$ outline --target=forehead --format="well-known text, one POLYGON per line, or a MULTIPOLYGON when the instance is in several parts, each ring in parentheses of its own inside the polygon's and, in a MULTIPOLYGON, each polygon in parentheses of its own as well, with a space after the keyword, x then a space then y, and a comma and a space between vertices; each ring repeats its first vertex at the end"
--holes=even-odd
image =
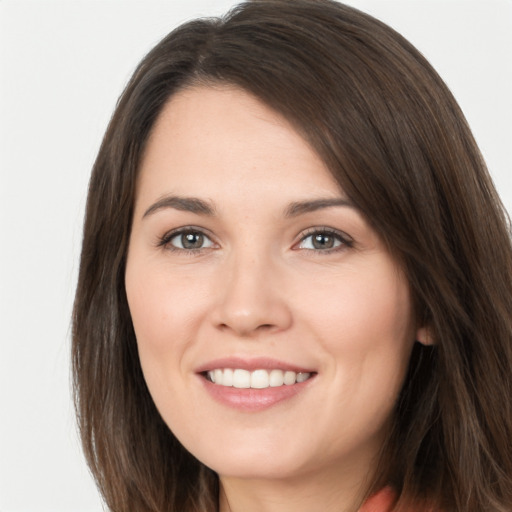
POLYGON ((283 195, 285 191, 303 194, 306 186, 313 194, 339 196, 340 192, 339 186, 318 155, 297 132, 286 119, 250 94, 238 88, 226 86, 197 86, 185 89, 175 94, 165 105, 152 130, 141 165, 138 194, 189 193, 190 186, 198 193, 208 194, 221 189, 237 194, 243 189, 255 190, 280 188, 283 195))

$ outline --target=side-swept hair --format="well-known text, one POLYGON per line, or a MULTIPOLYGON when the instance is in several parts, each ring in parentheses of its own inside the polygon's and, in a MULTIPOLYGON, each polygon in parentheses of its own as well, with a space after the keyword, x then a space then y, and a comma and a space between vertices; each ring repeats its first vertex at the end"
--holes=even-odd
POLYGON ((369 493, 384 485, 392 485, 398 493, 398 507, 423 499, 450 512, 506 512, 512 504, 512 251, 507 218, 463 115, 442 80, 416 49, 388 26, 354 9, 330 0, 255 0, 240 5, 223 18, 191 21, 171 32, 141 62, 119 100, 93 168, 87 202, 82 251, 73 318, 73 364, 76 407, 85 454, 108 507, 114 512, 211 512, 217 510, 218 477, 186 451, 158 415, 143 378, 125 292, 124 275, 139 165, 148 137, 163 106, 176 91, 195 84, 230 84, 248 91, 289 120, 318 153, 348 197, 355 203, 401 264, 409 281, 418 323, 427 326, 436 345, 430 347, 415 346, 404 386, 396 405, 394 421, 369 493))

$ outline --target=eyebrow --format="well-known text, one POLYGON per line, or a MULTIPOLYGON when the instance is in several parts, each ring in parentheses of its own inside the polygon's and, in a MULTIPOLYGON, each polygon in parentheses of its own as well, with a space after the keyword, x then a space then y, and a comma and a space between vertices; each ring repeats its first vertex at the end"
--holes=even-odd
POLYGON ((169 208, 173 208, 177 210, 195 213, 196 214, 208 216, 213 216, 215 212, 214 208, 207 202, 198 198, 169 195, 160 199, 150 206, 144 213, 143 218, 144 218, 162 209, 169 208))
POLYGON ((333 207, 346 207, 355 208, 354 204, 348 200, 343 198, 330 198, 328 199, 320 199, 308 201, 294 202, 289 205, 285 210, 285 217, 293 217, 323 209, 333 207))
MULTIPOLYGON (((201 199, 192 197, 185 197, 173 195, 162 197, 148 208, 143 215, 144 218, 162 209, 169 208, 194 213, 200 215, 211 216, 215 215, 215 210, 213 206, 207 202, 201 199)), ((329 198, 327 199, 320 199, 314 200, 293 202, 289 204, 285 210, 284 214, 286 218, 294 217, 326 208, 337 207, 347 207, 356 208, 349 200, 342 198, 329 198)))

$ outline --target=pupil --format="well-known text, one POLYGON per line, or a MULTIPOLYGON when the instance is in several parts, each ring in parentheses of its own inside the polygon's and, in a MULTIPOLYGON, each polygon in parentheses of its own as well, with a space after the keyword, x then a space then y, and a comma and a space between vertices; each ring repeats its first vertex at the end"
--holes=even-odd
POLYGON ((193 249, 200 248, 203 244, 203 235, 199 233, 189 233, 182 235, 182 244, 184 248, 189 249, 193 249))
POLYGON ((313 246, 318 249, 328 249, 333 247, 334 240, 332 236, 325 234, 318 234, 313 237, 313 246))

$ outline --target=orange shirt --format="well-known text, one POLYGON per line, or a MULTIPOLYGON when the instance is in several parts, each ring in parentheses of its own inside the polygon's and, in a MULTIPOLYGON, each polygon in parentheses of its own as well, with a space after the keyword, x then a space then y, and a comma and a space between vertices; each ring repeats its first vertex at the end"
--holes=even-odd
MULTIPOLYGON (((371 496, 363 505, 358 512, 393 512, 393 506, 396 500, 396 494, 391 487, 385 487, 380 491, 371 496)), ((423 506, 420 511, 427 512, 441 512, 440 509, 431 506, 427 507, 423 506)), ((408 509, 412 512, 419 512, 419 508, 415 507, 408 509)))
POLYGON ((386 487, 380 491, 370 497, 363 505, 358 512, 392 512, 392 507, 395 500, 396 496, 394 492, 390 487, 386 487))

